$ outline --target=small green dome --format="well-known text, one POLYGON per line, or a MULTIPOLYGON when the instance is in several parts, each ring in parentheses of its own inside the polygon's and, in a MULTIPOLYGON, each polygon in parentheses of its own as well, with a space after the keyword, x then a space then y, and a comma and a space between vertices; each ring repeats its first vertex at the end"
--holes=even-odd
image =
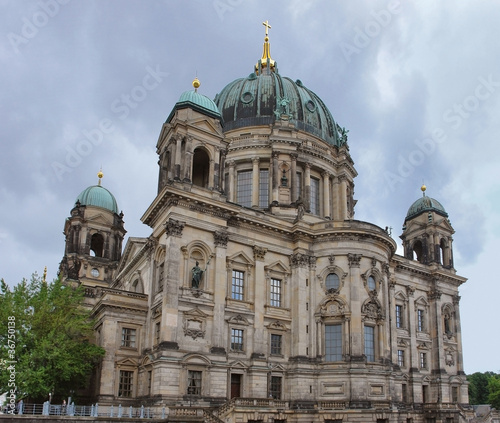
POLYGON ((201 94, 196 91, 187 91, 182 94, 167 119, 167 123, 171 121, 176 110, 190 107, 194 110, 214 118, 221 119, 221 115, 215 103, 209 98, 201 94))
POLYGON ((118 208, 116 200, 112 193, 105 188, 99 185, 95 185, 87 188, 76 198, 75 204, 79 202, 82 205, 93 206, 98 207, 109 210, 114 213, 118 214, 118 208))
POLYGON ((437 213, 445 217, 448 217, 448 215, 441 203, 434 199, 430 197, 424 195, 424 196, 415 201, 410 207, 407 213, 405 221, 417 216, 424 212, 432 211, 437 213))

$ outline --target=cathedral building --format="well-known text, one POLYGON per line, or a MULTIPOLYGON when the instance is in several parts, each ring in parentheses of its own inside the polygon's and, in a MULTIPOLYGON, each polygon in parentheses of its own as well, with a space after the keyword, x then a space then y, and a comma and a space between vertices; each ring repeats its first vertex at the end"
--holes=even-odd
POLYGON ((349 152, 347 130, 337 124, 324 102, 301 81, 282 76, 271 56, 267 21, 263 53, 249 75, 231 82, 212 100, 198 92, 199 80, 193 82, 194 90, 183 92, 161 128, 157 144, 159 170, 157 194, 140 220, 152 229, 149 238, 130 237, 121 249, 126 230, 114 196, 100 183, 81 192, 65 224, 66 248, 60 270, 65 280, 82 283, 86 290, 85 302, 95 319, 95 342, 107 350, 97 369, 91 393, 100 404, 190 406, 209 410, 215 421, 234 422, 463 422, 464 404, 468 404, 468 388, 463 368, 458 287, 467 280, 455 274, 452 238, 454 231, 443 206, 424 192, 408 209, 402 233, 404 256, 396 254, 397 243, 386 229, 355 219, 354 180, 357 174, 349 152))

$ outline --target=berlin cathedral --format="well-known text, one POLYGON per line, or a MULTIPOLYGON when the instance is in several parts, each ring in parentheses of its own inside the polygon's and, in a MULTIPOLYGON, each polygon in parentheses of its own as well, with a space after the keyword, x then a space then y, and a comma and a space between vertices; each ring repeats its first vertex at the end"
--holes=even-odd
POLYGON ((95 342, 107 351, 92 379, 89 396, 100 404, 187 406, 205 410, 205 421, 225 423, 364 422, 463 422, 468 405, 468 387, 463 366, 458 287, 467 280, 456 273, 453 257, 453 229, 444 206, 426 194, 425 186, 402 220, 403 255, 396 254, 397 245, 388 230, 355 218, 354 179, 358 175, 349 152, 348 131, 335 121, 325 103, 302 82, 281 75, 271 53, 267 21, 262 57, 249 68, 250 74, 227 84, 213 100, 197 92, 201 82, 194 80, 193 89, 182 93, 161 128, 155 150, 158 155, 158 193, 140 219, 151 229, 148 238, 130 236, 122 249, 126 229, 114 195, 101 184, 88 187, 77 197, 64 226, 65 250, 61 266, 63 280, 85 286, 85 302, 95 320, 95 342))

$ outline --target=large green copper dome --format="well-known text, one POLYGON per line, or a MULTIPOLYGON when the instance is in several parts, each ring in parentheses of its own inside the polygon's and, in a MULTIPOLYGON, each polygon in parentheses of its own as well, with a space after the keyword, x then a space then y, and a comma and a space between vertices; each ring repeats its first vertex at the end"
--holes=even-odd
POLYGON ((313 92, 304 86, 300 80, 294 81, 287 77, 283 77, 276 71, 265 74, 252 73, 248 77, 238 79, 230 83, 216 96, 215 101, 223 117, 225 131, 255 125, 268 125, 273 123, 278 119, 285 119, 293 123, 296 128, 321 138, 331 144, 339 146, 345 142, 339 133, 338 128, 329 110, 320 98, 313 92))
POLYGON ((79 202, 82 205, 93 206, 98 207, 109 210, 114 213, 118 214, 118 208, 116 200, 112 193, 105 188, 99 185, 95 185, 87 188, 83 191, 80 194, 76 199, 75 204, 79 202))

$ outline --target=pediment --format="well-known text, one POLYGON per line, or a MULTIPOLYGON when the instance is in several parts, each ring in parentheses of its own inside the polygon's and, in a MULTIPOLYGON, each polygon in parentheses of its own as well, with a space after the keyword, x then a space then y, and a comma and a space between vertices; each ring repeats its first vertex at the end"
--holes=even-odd
POLYGON ((231 256, 226 258, 227 262, 230 263, 234 263, 243 264, 249 266, 253 266, 253 260, 247 255, 243 252, 241 251, 231 256))
POLYGON ((92 225, 96 225, 96 224, 108 226, 112 224, 112 220, 108 217, 101 213, 98 213, 91 216, 86 216, 86 219, 87 223, 91 223, 92 225))
POLYGON ((136 367, 138 364, 139 363, 135 360, 131 358, 124 358, 126 359, 119 360, 116 362, 116 366, 119 367, 123 367, 127 366, 136 367))
POLYGON ((278 320, 277 320, 268 324, 267 327, 270 330, 276 330, 283 331, 287 331, 287 328, 285 324, 278 320))
POLYGON ((229 363, 229 367, 233 370, 237 369, 246 370, 248 367, 245 363, 239 360, 229 363))
POLYGON ((249 321, 243 316, 239 314, 238 315, 230 317, 226 321, 230 324, 247 325, 246 326, 250 325, 249 321))
POLYGON ((184 314, 186 317, 195 318, 205 319, 209 316, 208 315, 198 308, 195 308, 188 311, 185 311, 184 314))
POLYGON ((196 364, 205 365, 211 365, 211 361, 206 357, 203 355, 196 353, 190 353, 186 355, 185 355, 183 359, 182 358, 182 363, 196 364))
POLYGON ((277 261, 264 267, 264 270, 267 272, 272 271, 270 272, 274 272, 290 274, 290 270, 289 269, 284 263, 280 261, 277 261))

